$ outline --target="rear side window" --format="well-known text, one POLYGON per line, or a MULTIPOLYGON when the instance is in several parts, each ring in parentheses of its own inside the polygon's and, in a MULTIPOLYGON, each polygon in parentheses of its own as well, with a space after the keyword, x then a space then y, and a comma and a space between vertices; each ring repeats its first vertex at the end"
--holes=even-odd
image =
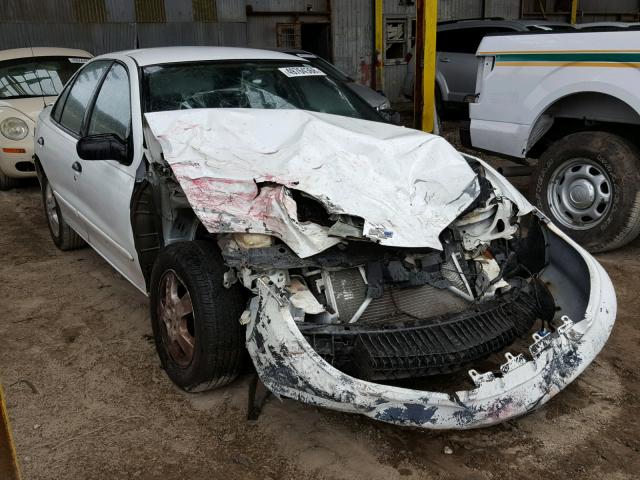
POLYGON ((75 134, 79 134, 81 129, 87 107, 106 69, 109 65, 111 61, 97 61, 89 64, 80 71, 70 89, 63 107, 60 119, 60 124, 67 129, 75 134))
POLYGON ((125 67, 118 63, 114 63, 107 74, 98 95, 92 112, 88 130, 88 135, 102 134, 111 133, 117 135, 120 139, 124 140, 128 139, 131 120, 130 95, 130 89, 128 75, 125 67))
POLYGON ((474 28, 454 29, 441 31, 437 33, 436 47, 437 51, 444 52, 458 53, 475 54, 483 38, 488 34, 495 33, 514 32, 514 29, 503 27, 476 27, 474 28))

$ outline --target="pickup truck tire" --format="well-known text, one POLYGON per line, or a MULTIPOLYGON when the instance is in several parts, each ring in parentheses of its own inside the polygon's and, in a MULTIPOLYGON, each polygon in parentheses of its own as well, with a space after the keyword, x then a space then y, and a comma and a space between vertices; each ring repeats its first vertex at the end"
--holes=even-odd
POLYGON ((640 231, 640 152, 630 141, 609 132, 588 131, 571 134, 557 141, 548 148, 541 157, 531 180, 531 187, 536 205, 558 226, 580 244, 592 252, 601 252, 621 247, 637 237, 640 231))
POLYGON ((0 191, 5 191, 13 188, 18 184, 18 180, 14 178, 10 177, 9 177, 2 172, 0 170, 0 191))
POLYGON ((223 287, 224 263, 215 243, 203 241, 190 241, 171 244, 160 252, 152 270, 150 288, 151 319, 156 347, 162 366, 171 380, 179 387, 190 392, 203 391, 226 385, 236 378, 243 364, 244 354, 245 328, 238 322, 246 304, 243 287, 236 283, 229 288, 223 287))
POLYGON ((43 180, 42 191, 44 212, 52 239, 55 245, 62 251, 68 251, 78 249, 84 247, 86 243, 66 222, 59 207, 57 200, 54 195, 49 182, 44 178, 43 180))

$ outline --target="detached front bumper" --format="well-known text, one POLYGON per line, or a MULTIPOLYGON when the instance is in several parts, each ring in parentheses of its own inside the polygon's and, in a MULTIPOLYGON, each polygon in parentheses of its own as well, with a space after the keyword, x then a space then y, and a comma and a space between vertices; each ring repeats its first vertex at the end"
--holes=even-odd
POLYGON ((604 346, 614 324, 616 313, 616 299, 612 284, 604 269, 586 252, 551 223, 544 228, 548 246, 549 263, 540 276, 547 284, 561 309, 562 327, 544 337, 534 334, 530 361, 522 355, 505 354, 506 362, 500 367, 501 375, 468 371, 477 388, 450 394, 402 388, 359 380, 338 370, 325 361, 308 343, 296 325, 290 313, 287 300, 275 289, 266 284, 259 284, 259 313, 249 322, 247 330, 247 346, 261 380, 274 394, 339 411, 362 414, 378 420, 401 425, 434 429, 467 429, 495 424, 524 414, 540 407, 582 373, 604 346))

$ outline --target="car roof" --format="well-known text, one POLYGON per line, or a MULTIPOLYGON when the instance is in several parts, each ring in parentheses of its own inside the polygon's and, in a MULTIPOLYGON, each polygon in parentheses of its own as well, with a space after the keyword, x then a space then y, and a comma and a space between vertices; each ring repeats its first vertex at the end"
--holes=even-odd
POLYGON ((33 47, 31 48, 20 48, 4 50, 0 50, 0 61, 24 58, 57 56, 72 57, 91 58, 92 56, 89 52, 77 49, 50 47, 33 47))
POLYGON ((145 66, 158 64, 220 60, 266 60, 303 61, 300 57, 274 51, 248 48, 232 47, 188 46, 178 46, 176 47, 166 47, 150 48, 122 51, 104 55, 96 58, 111 58, 119 56, 126 56, 131 58, 140 66, 145 66))
POLYGON ((536 26, 564 26, 572 28, 571 24, 564 22, 556 22, 544 20, 529 19, 521 20, 509 20, 493 17, 492 18, 480 19, 466 19, 438 22, 438 30, 451 30, 474 27, 492 26, 505 27, 510 27, 518 31, 526 31, 527 27, 536 26))

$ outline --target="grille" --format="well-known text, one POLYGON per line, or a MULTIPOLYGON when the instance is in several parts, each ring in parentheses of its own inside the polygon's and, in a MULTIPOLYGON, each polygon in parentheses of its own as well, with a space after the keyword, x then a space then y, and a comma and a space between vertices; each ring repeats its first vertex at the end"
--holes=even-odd
POLYGON ((359 378, 372 381, 414 378, 453 372, 461 369, 467 364, 484 358, 509 346, 518 336, 522 336, 530 330, 538 316, 536 300, 528 293, 521 291, 477 305, 473 308, 423 320, 408 319, 405 314, 387 320, 383 328, 362 325, 358 326, 337 326, 323 327, 300 324, 301 331, 315 350, 336 367, 359 378))

